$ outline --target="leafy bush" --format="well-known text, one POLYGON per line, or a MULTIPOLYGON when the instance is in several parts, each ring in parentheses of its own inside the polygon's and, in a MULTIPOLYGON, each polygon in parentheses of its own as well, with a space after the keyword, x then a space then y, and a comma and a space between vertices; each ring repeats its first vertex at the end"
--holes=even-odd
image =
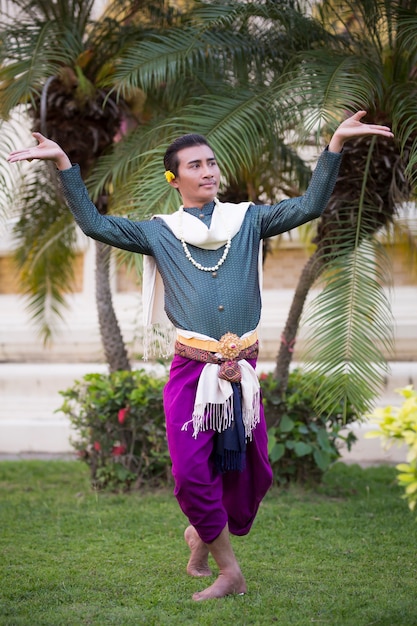
POLYGON ((278 392, 278 381, 270 374, 261 374, 260 378, 265 414, 268 430, 268 450, 275 481, 279 484, 285 484, 292 481, 305 482, 318 482, 324 472, 340 455, 339 447, 343 441, 349 449, 357 437, 351 432, 345 437, 340 432, 349 423, 356 421, 358 417, 351 407, 347 407, 346 416, 341 405, 340 411, 327 415, 318 415, 314 408, 314 400, 315 392, 323 378, 311 373, 304 373, 298 369, 291 372, 286 393, 284 397, 278 392))
POLYGON ((386 408, 378 408, 369 416, 379 425, 379 430, 368 432, 366 437, 381 437, 387 447, 396 443, 408 445, 407 463, 402 463, 397 466, 398 473, 397 478, 399 484, 405 491, 403 497, 407 500, 410 510, 415 511, 417 503, 417 393, 411 385, 401 389, 396 389, 397 393, 401 394, 405 399, 400 407, 387 406, 386 408))
POLYGON ((165 484, 169 482, 171 465, 167 448, 162 393, 166 378, 160 378, 149 375, 145 370, 119 371, 109 374, 92 373, 85 375, 81 381, 76 381, 72 388, 60 392, 65 399, 64 403, 58 410, 68 415, 78 436, 71 441, 81 459, 90 466, 93 486, 97 488, 109 488, 114 490, 138 488, 145 483, 153 485, 165 484))

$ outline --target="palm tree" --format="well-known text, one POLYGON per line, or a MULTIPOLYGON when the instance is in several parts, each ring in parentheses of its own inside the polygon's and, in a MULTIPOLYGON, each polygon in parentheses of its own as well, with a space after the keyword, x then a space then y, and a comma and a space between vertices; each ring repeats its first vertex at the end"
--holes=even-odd
MULTIPOLYGON (((73 162, 79 163, 83 177, 87 177, 99 157, 109 151, 121 133, 142 122, 147 113, 142 94, 133 89, 120 98, 111 92, 112 77, 119 55, 133 42, 168 25, 173 17, 172 9, 167 13, 162 2, 113 0, 99 20, 93 21, 91 17, 94 1, 79 2, 75 0, 13 0, 0 6, 2 26, 0 41, 0 114, 4 120, 21 108, 27 117, 23 122, 61 144, 73 162)), ((20 216, 15 232, 19 243, 16 254, 23 287, 29 298, 29 305, 46 341, 51 338, 54 317, 60 314, 65 301, 63 294, 72 280, 75 243, 75 228, 55 182, 57 176, 42 165, 25 171, 19 196, 20 216)), ((130 369, 128 355, 113 308, 109 280, 109 249, 103 244, 96 242, 96 297, 102 342, 110 370, 130 369)), ((101 187, 96 194, 97 207, 103 214, 108 211, 111 198, 108 187, 101 187)))
POLYGON ((314 304, 309 319, 314 340, 309 347, 310 364, 317 372, 334 371, 321 395, 321 406, 326 409, 336 404, 341 397, 348 397, 360 411, 368 410, 370 401, 380 384, 386 366, 380 349, 390 350, 390 320, 381 284, 386 283, 387 269, 384 257, 374 235, 394 221, 399 207, 415 195, 417 176, 416 164, 417 152, 417 85, 415 79, 417 52, 415 34, 417 27, 417 2, 413 0, 382 2, 378 0, 356 0, 340 4, 325 0, 317 6, 317 18, 332 36, 325 48, 304 54, 303 73, 292 82, 292 89, 302 93, 312 125, 343 115, 351 100, 368 111, 367 122, 391 125, 396 137, 395 143, 384 139, 357 139, 346 144, 340 173, 333 196, 318 224, 315 240, 316 250, 304 268, 294 296, 277 359, 275 375, 280 380, 281 390, 285 390, 292 353, 287 349, 295 339, 307 294, 317 279, 327 272, 324 289, 314 304))

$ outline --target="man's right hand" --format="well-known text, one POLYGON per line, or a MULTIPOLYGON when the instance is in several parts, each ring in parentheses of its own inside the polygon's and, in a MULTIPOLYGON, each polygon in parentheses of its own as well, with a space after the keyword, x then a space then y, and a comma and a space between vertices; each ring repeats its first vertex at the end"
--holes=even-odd
POLYGON ((35 132, 31 135, 38 141, 38 145, 28 148, 17 150, 12 152, 8 155, 7 160, 12 163, 24 160, 32 161, 33 159, 48 160, 53 161, 59 170, 63 170, 71 168, 72 164, 68 156, 57 143, 45 137, 41 133, 35 132))

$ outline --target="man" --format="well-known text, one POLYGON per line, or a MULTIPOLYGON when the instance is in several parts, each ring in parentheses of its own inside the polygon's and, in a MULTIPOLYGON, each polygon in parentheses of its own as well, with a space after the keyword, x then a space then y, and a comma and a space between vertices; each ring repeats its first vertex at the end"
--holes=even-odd
POLYGON ((50 159, 57 166, 67 202, 78 224, 87 235, 114 246, 150 256, 163 280, 165 313, 177 330, 175 353, 164 394, 167 434, 177 499, 190 524, 184 533, 191 552, 186 572, 194 576, 211 576, 208 558, 211 553, 220 571, 213 584, 192 597, 198 601, 247 592, 246 583, 232 548, 229 534, 244 535, 249 532, 261 501, 271 484, 272 476, 267 453, 267 437, 258 381, 254 373, 257 354, 256 328, 260 319, 261 303, 258 269, 259 250, 262 239, 287 231, 320 215, 328 202, 336 180, 344 142, 353 137, 367 135, 393 136, 388 127, 361 123, 366 111, 360 111, 340 124, 319 160, 305 195, 270 206, 247 203, 236 205, 218 203, 216 198, 220 182, 220 170, 213 151, 203 136, 186 135, 178 139, 167 149, 164 160, 167 182, 180 193, 183 204, 176 213, 139 223, 119 217, 100 215, 89 199, 80 177, 78 166, 73 166, 64 152, 57 144, 34 132, 38 146, 10 153, 9 162, 27 159, 50 159))

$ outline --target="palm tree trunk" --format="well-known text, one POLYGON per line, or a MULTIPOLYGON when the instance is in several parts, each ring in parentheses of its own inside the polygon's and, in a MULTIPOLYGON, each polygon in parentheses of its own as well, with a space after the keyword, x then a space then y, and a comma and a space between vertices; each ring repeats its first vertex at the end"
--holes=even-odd
POLYGON ((301 273, 293 298, 284 330, 281 336, 281 342, 277 357, 274 377, 278 382, 278 389, 280 394, 284 394, 288 384, 289 370, 294 350, 294 347, 301 317, 306 299, 311 288, 315 281, 321 273, 324 267, 321 250, 318 248, 308 260, 301 273))
POLYGON ((111 247, 105 244, 96 240, 96 301, 100 331, 105 356, 111 372, 122 370, 131 371, 131 366, 126 348, 119 324, 114 311, 112 295, 110 285, 110 263, 111 247))

